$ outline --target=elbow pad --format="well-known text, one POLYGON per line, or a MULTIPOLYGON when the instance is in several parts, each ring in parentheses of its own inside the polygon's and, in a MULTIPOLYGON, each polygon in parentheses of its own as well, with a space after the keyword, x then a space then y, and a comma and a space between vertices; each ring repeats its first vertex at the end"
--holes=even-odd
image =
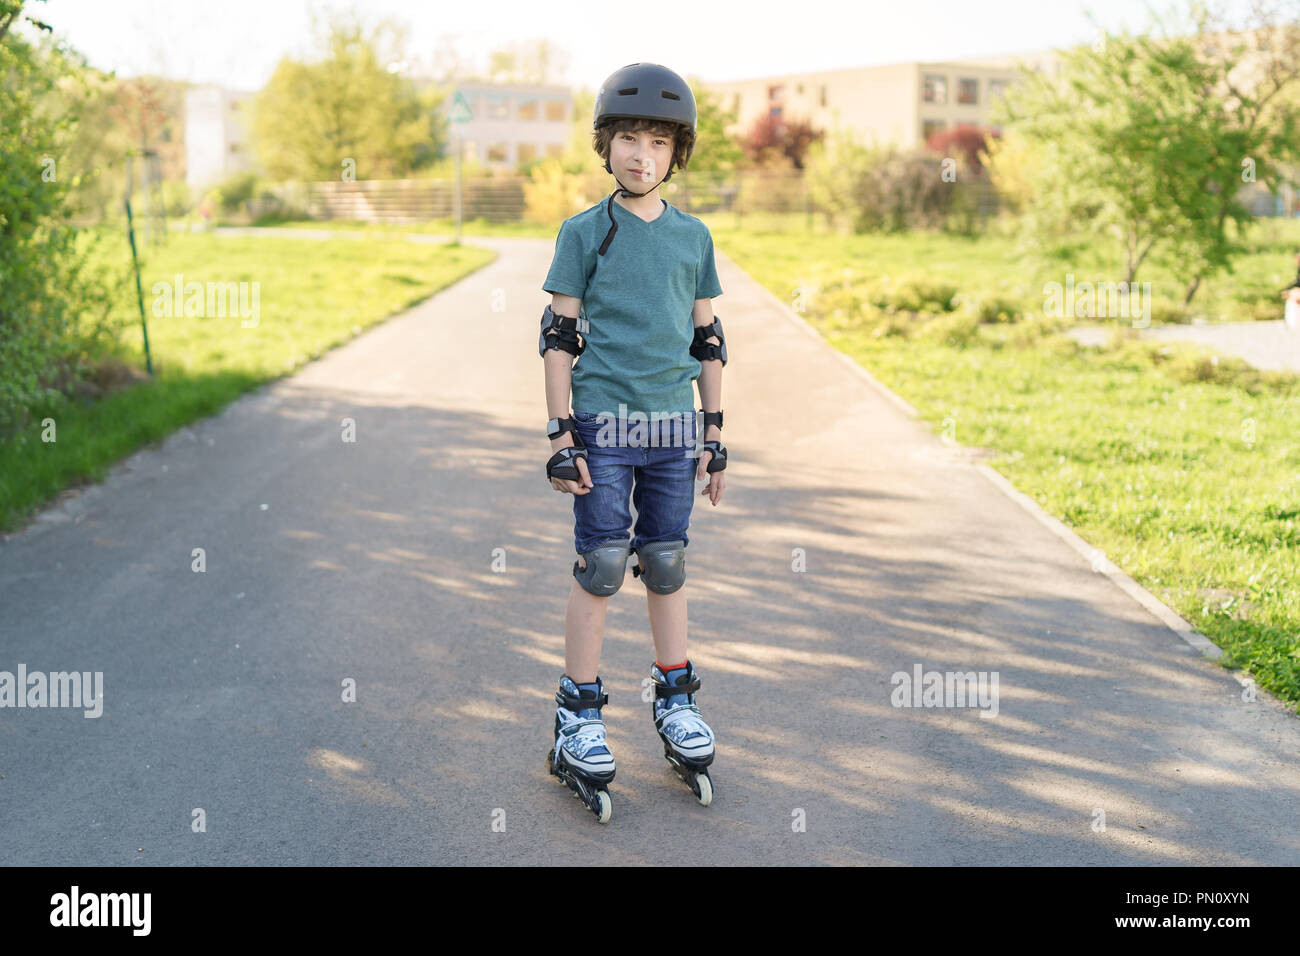
POLYGON ((575 318, 555 315, 548 304, 544 309, 539 340, 539 356, 544 357, 547 349, 556 349, 565 351, 576 357, 580 355, 585 348, 585 338, 580 339, 578 333, 587 334, 589 327, 589 321, 583 317, 575 318))
POLYGON ((719 317, 715 315, 712 324, 704 326, 695 326, 693 342, 690 348, 690 353, 693 357, 702 362, 716 359, 721 360, 723 367, 727 362, 727 352, 725 339, 719 317), (715 345, 705 341, 712 336, 717 336, 719 344, 715 345))

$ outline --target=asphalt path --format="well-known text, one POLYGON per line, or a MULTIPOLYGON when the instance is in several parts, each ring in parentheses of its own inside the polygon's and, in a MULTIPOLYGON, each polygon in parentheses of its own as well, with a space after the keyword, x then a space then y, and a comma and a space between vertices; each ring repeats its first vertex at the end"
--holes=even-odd
MULTIPOLYGON (((1287 326, 1283 319, 1246 322, 1171 324, 1142 329, 1138 333, 1140 338, 1191 343, 1210 347, 1216 351, 1239 358, 1255 368, 1272 371, 1300 371, 1300 329, 1287 326)), ((1101 346, 1107 342, 1110 332, 1107 327, 1076 327, 1068 333, 1083 345, 1101 346)))
POLYGON ((102 716, 71 707, 0 708, 0 846, 9 865, 464 864, 1297 865, 1300 861, 1300 720, 1207 659, 979 471, 978 455, 942 442, 718 251, 729 359, 723 378, 729 484, 717 508, 696 497, 687 567, 691 655, 703 680, 698 702, 718 736, 714 804, 701 808, 665 762, 640 688, 653 658, 643 585, 630 575, 610 604, 602 663, 610 742, 618 762, 612 821, 603 827, 546 772, 573 559, 572 499, 548 486, 542 363, 535 347, 552 240, 467 238, 501 253, 489 266, 305 368, 121 463, 104 482, 68 495, 0 544, 0 670, 102 672, 102 716), (997 677, 997 697, 938 707, 902 694, 895 676, 921 670, 997 677))

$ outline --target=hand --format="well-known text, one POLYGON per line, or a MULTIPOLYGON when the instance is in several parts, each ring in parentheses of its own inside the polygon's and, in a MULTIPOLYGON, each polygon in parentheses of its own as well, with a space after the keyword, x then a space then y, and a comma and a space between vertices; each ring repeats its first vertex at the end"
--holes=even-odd
POLYGON ((586 495, 594 485, 590 477, 585 458, 578 457, 573 460, 581 476, 580 480, 576 481, 552 477, 550 481, 553 488, 558 491, 580 495, 586 495))
POLYGON ((705 488, 700 491, 701 495, 709 495, 712 504, 715 508, 725 488, 725 470, 715 472, 711 474, 707 474, 707 468, 714 456, 711 450, 706 449, 701 452, 698 465, 696 479, 701 481, 708 477, 708 483, 705 488))

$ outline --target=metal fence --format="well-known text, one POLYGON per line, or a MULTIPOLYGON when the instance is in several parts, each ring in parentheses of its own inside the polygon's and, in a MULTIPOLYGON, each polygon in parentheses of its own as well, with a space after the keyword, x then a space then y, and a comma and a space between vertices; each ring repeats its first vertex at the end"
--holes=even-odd
MULTIPOLYGON (((814 201, 808 177, 801 170, 750 170, 716 173, 677 171, 661 188, 661 196, 691 215, 730 214, 740 223, 748 216, 778 215, 797 228, 812 229, 831 224, 841 210, 822 208, 814 201)), ((444 179, 312 183, 307 186, 307 210, 311 218, 403 223, 453 217, 454 181, 444 179)), ((465 178, 462 183, 462 217, 466 220, 482 219, 494 223, 520 222, 526 218, 527 206, 524 186, 530 179, 520 175, 465 178)), ((615 189, 614 177, 600 170, 579 177, 580 203, 573 213, 596 203, 615 189)), ((998 212, 998 194, 985 179, 955 183, 953 188, 973 190, 976 201, 969 206, 980 221, 998 212)))

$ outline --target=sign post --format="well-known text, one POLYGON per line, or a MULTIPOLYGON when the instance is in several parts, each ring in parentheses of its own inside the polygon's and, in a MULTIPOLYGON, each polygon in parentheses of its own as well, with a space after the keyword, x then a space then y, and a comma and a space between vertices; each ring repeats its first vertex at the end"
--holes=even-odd
POLYGON ((462 148, 459 127, 472 119, 472 113, 462 93, 458 90, 453 98, 447 119, 452 128, 452 146, 454 154, 454 192, 453 199, 455 226, 455 242, 459 245, 461 238, 462 207, 461 172, 461 154, 462 148))

